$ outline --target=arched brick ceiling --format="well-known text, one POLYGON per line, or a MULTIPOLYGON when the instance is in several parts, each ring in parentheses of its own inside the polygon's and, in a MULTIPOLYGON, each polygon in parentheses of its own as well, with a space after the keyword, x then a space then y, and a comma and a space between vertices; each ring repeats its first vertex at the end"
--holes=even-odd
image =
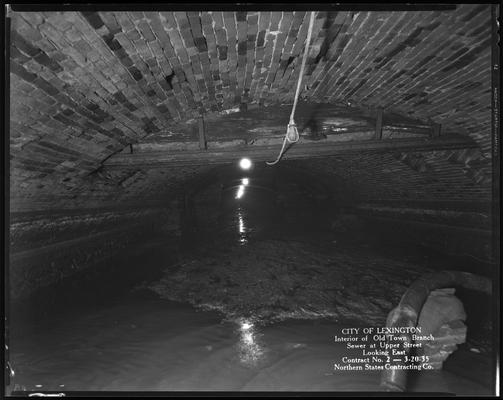
MULTIPOLYGON (((48 206, 57 199, 77 205, 88 202, 91 197, 97 201, 118 201, 149 192, 153 196, 172 190, 175 184, 205 169, 197 166, 163 171, 134 169, 109 172, 101 166, 104 160, 133 143, 173 134, 178 140, 194 141, 185 128, 201 115, 217 121, 235 109, 272 109, 292 102, 307 33, 309 14, 299 12, 11 12, 10 84, 11 208, 42 202, 40 207, 48 206)), ((395 12, 317 12, 302 95, 302 102, 347 105, 361 108, 378 106, 402 116, 442 124, 443 130, 469 135, 479 143, 478 155, 454 153, 465 167, 478 160, 477 168, 471 175, 490 175, 491 117, 491 15, 490 5, 458 5, 455 10, 395 12)), ((450 154, 434 154, 422 159, 423 164, 450 154)), ((397 154, 395 159, 411 160, 410 154, 397 154)), ((478 182, 487 183, 487 179, 474 179, 478 182)))

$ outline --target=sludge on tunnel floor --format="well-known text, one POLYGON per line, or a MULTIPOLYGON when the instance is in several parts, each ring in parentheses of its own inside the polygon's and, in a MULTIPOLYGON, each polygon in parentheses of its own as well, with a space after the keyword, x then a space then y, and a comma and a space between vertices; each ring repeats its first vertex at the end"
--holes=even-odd
POLYGON ((380 257, 362 249, 357 257, 354 252, 356 248, 345 248, 332 243, 332 248, 298 240, 272 240, 252 241, 245 246, 212 248, 204 257, 191 257, 165 270, 165 276, 159 281, 151 284, 147 287, 164 298, 186 302, 220 310, 230 317, 247 316, 266 322, 291 318, 305 318, 332 317, 336 319, 359 319, 370 324, 384 324, 387 314, 399 301, 409 284, 416 278, 427 271, 417 266, 380 257))

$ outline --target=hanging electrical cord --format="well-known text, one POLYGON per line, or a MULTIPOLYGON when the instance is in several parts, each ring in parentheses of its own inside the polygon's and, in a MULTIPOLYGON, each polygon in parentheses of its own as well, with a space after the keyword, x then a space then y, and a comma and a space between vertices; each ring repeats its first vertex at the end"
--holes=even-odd
POLYGON ((281 150, 277 158, 274 162, 266 162, 266 164, 271 166, 277 164, 280 160, 284 152, 287 142, 292 143, 296 143, 299 139, 299 135, 294 119, 295 112, 297 104, 304 72, 305 65, 309 49, 314 21, 314 17, 315 11, 311 12, 306 43, 304 54, 302 60, 296 91, 294 99, 293 107, 291 113, 289 123, 287 127, 287 131, 284 138, 281 150))

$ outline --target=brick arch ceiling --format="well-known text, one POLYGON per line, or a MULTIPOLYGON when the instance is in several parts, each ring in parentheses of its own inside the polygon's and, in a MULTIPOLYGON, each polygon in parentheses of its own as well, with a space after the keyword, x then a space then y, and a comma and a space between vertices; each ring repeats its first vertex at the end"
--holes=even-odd
MULTIPOLYGON (((307 33, 308 13, 299 12, 13 12, 11 25, 10 106, 11 208, 39 201, 42 207, 54 203, 55 198, 77 205, 88 202, 87 194, 94 193, 96 201, 123 200, 145 191, 170 191, 178 182, 202 171, 204 166, 161 171, 130 170, 109 174, 99 166, 106 158, 145 137, 160 134, 201 115, 219 115, 244 104, 266 107, 292 102, 307 33)), ((491 141, 491 63, 491 13, 489 5, 458 5, 455 10, 410 12, 317 12, 307 64, 303 100, 312 103, 353 103, 359 106, 379 106, 409 117, 441 123, 446 129, 470 136, 479 144, 482 159, 489 160, 491 141)))

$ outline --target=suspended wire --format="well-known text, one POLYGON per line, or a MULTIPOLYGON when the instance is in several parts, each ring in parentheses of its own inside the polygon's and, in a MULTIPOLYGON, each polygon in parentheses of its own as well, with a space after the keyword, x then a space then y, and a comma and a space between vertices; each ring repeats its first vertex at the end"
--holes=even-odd
POLYGON ((287 142, 291 143, 295 143, 299 140, 299 136, 297 128, 294 119, 296 109, 302 81, 310 43, 311 39, 312 31, 314 23, 314 16, 316 12, 312 11, 310 17, 308 32, 304 54, 302 60, 294 101, 290 117, 289 123, 287 127, 287 131, 283 140, 282 147, 279 154, 277 158, 274 162, 266 162, 266 164, 271 166, 277 164, 280 160, 284 152, 287 142))
MULTIPOLYGON (((282 147, 276 160, 272 162, 266 162, 267 165, 272 166, 278 163, 280 160, 284 152, 284 150, 286 146, 287 141, 289 141, 288 136, 289 135, 285 135, 285 138, 284 136, 282 147)), ((293 143, 295 142, 290 142, 293 143)))

